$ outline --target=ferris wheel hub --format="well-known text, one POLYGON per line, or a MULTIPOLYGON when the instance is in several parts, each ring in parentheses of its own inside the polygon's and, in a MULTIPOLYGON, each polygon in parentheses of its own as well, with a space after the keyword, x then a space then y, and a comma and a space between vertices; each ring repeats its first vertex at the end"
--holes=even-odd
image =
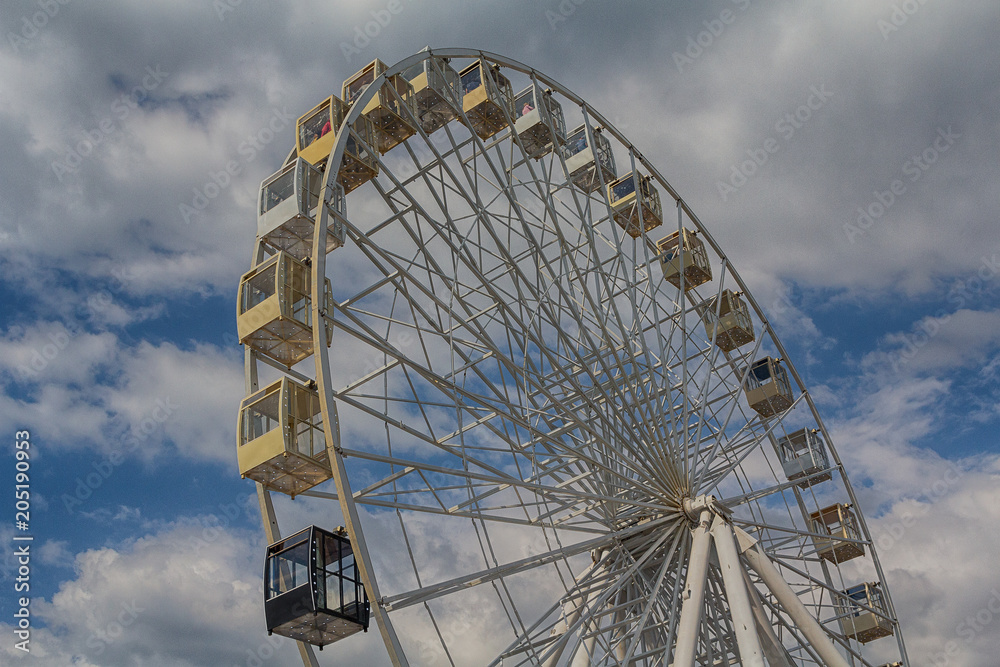
POLYGON ((686 515, 692 522, 697 523, 701 520, 702 513, 707 510, 714 514, 726 517, 731 516, 731 510, 724 505, 713 495, 702 495, 695 498, 685 497, 682 500, 682 506, 686 515))

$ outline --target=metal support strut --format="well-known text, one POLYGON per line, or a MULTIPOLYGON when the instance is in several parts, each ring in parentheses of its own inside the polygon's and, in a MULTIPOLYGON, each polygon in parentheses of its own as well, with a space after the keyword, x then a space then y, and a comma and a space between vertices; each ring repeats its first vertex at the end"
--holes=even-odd
POLYGON ((728 516, 728 510, 711 496, 703 496, 693 500, 685 499, 684 508, 689 517, 698 523, 693 529, 693 539, 672 667, 695 667, 700 627, 704 609, 704 598, 711 543, 714 543, 742 664, 746 667, 765 667, 762 639, 772 665, 787 662, 787 655, 781 655, 781 645, 755 615, 755 603, 759 605, 743 561, 757 574, 827 667, 849 667, 817 619, 813 617, 770 560, 752 537, 732 524, 728 516))

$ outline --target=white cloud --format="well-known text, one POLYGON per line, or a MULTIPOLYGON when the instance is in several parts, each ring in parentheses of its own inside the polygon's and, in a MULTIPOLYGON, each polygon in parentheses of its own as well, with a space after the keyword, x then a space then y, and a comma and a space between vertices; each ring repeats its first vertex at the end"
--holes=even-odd
MULTIPOLYGON (((108 409, 126 420, 134 432, 143 430, 148 423, 152 429, 161 423, 163 435, 172 442, 180 454, 197 459, 201 458, 229 461, 235 457, 235 425, 239 401, 243 394, 242 367, 226 352, 212 345, 197 345, 191 350, 182 350, 169 343, 156 346, 143 342, 124 357, 121 367, 121 383, 102 391, 104 402, 108 409)), ((157 452, 155 447, 148 454, 157 452)))
MULTIPOLYGON (((852 2, 833 14, 812 6, 769 7, 731 2, 736 19, 692 66, 678 73, 671 59, 718 14, 708 8, 642 7, 643 22, 606 25, 594 8, 580 7, 546 39, 521 44, 528 52, 512 54, 567 83, 609 118, 618 118, 632 141, 675 183, 717 233, 745 275, 773 274, 856 291, 896 289, 928 291, 935 276, 959 275, 976 267, 977 251, 992 241, 985 212, 995 209, 996 195, 982 185, 991 181, 990 123, 978 120, 971 88, 945 97, 951 77, 928 77, 925 72, 957 62, 969 80, 993 81, 987 61, 962 55, 983 46, 997 17, 987 3, 967 3, 944 10, 927 9, 886 41, 876 26, 892 9, 878 3, 852 2), (922 151, 940 126, 952 123, 962 135, 960 142, 895 204, 886 220, 852 245, 842 226, 892 180, 912 153, 922 151), (780 149, 729 202, 720 202, 715 184, 769 136, 779 137, 780 149), (775 132, 776 121, 798 109, 818 85, 826 85, 834 97, 786 141, 775 132), (621 57, 635 65, 622 69, 616 59, 568 58, 562 44, 567 37, 573 49, 594 42, 596 34, 621 46, 621 57), (962 227, 964 235, 941 243, 935 201, 949 204, 949 225, 962 227), (932 60, 922 49, 927 41, 947 42, 961 33, 965 45, 932 60), (939 104, 939 114, 924 113, 929 104, 939 104), (935 10, 948 20, 926 20, 935 10)), ((19 156, 40 178, 30 185, 39 198, 12 197, 21 219, 7 219, 8 244, 89 276, 112 247, 136 276, 131 289, 140 294, 227 288, 246 266, 252 237, 253 205, 259 181, 279 164, 292 140, 291 126, 261 152, 239 153, 240 144, 267 124, 276 108, 297 115, 315 103, 315 85, 334 90, 371 56, 391 62, 428 44, 453 44, 452 25, 461 25, 487 49, 510 50, 505 30, 486 30, 462 8, 448 22, 408 4, 351 63, 340 51, 385 3, 376 2, 275 9, 278 22, 241 5, 222 20, 203 5, 187 4, 164 17, 155 9, 120 4, 56 17, 33 48, 0 60, 0 76, 17 95, 1 111, 20 128, 19 156), (233 159, 242 169, 195 224, 185 224, 178 210, 233 159), (60 184, 51 165, 107 118, 114 131, 60 184), (123 118, 114 103, 148 76, 147 66, 166 73, 123 118), (313 48, 325 15, 336 15, 341 27, 322 39, 331 57, 318 57, 313 48), (254 49, 228 49, 212 30, 218 27, 254 49), (171 39, 149 42, 150 20, 159 22, 157 32, 176 31, 171 39), (118 48, 108 49, 91 41, 110 31, 118 48), (58 104, 70 90, 72 104, 58 104), (112 31, 105 12, 115 15, 112 31)), ((543 5, 519 13, 480 8, 520 38, 549 32, 543 5)))
POLYGON ((160 452, 169 440, 180 454, 197 459, 232 460, 234 456, 234 433, 238 404, 243 394, 242 367, 231 351, 201 343, 186 351, 170 343, 154 345, 145 341, 129 348, 112 333, 93 334, 73 331, 59 324, 41 322, 29 330, 9 331, 0 341, 0 368, 9 376, 8 387, 13 380, 29 387, 18 399, 8 393, 0 398, 0 412, 12 423, 35 423, 40 434, 65 447, 93 445, 102 451, 119 450, 134 436, 143 443, 136 453, 148 459, 160 452))
POLYGON ((910 331, 890 333, 884 337, 882 349, 868 354, 862 361, 863 365, 888 367, 895 371, 902 369, 906 374, 919 375, 981 364, 988 355, 995 350, 1000 339, 1000 311, 981 311, 961 309, 956 312, 927 316, 915 323, 910 331))
POLYGON ((68 566, 72 564, 73 557, 68 548, 68 541, 62 540, 47 540, 41 544, 38 550, 39 559, 43 564, 57 566, 68 566))
POLYGON ((10 327, 0 339, 0 367, 16 380, 39 383, 84 384, 99 370, 105 368, 112 361, 117 345, 116 337, 109 333, 96 334, 70 329, 59 322, 37 322, 30 330, 23 327, 10 327))

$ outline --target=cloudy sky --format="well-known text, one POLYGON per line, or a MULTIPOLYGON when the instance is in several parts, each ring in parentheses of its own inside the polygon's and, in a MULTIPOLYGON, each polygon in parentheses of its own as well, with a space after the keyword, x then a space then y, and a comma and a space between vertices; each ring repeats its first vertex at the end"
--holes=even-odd
MULTIPOLYGON (((391 64, 427 46, 479 48, 509 56, 550 75, 603 112, 683 195, 727 252, 769 317, 817 400, 871 522, 914 665, 995 666, 1000 645, 993 609, 1000 609, 1000 436, 1000 233, 1000 71, 996 47, 1000 9, 995 0, 800 0, 455 2, 446 0, 89 2, 12 0, 0 7, 0 258, 0 419, 4 448, 0 581, 0 655, 4 664, 66 666, 297 664, 291 642, 268 644, 260 606, 262 535, 251 483, 240 481, 235 462, 235 413, 243 392, 242 354, 235 340, 236 283, 251 261, 257 186, 282 163, 293 142, 294 121, 375 56, 391 64), (31 655, 14 650, 14 435, 30 431, 33 551, 31 655)), ((370 664, 383 664, 376 643, 352 648, 370 664)))

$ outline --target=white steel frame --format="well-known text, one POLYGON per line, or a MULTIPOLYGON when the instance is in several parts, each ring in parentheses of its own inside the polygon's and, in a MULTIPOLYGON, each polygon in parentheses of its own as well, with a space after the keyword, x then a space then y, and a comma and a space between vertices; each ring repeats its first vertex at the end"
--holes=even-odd
MULTIPOLYGON (((387 69, 354 104, 327 162, 325 188, 333 187, 351 125, 387 78, 427 58, 447 58, 461 65, 475 58, 554 92, 567 114, 579 113, 590 137, 599 126, 617 149, 620 173, 639 169, 676 209, 674 220, 664 204, 664 227, 634 240, 613 222, 604 187, 588 195, 573 186, 559 153, 531 161, 509 127, 484 142, 456 120, 429 137, 422 131, 380 159, 380 174, 348 197, 347 244, 328 256, 321 242, 332 222, 321 205, 312 256, 313 289, 331 278, 335 295, 332 312, 313 294, 314 373, 304 363, 283 373, 318 385, 333 480, 302 495, 336 501, 338 508, 314 523, 345 523, 391 664, 417 662, 413 627, 431 629, 430 663, 461 664, 469 641, 485 652, 481 662, 492 665, 765 665, 874 665, 907 658, 888 590, 863 516, 857 516, 867 557, 859 568, 831 564, 816 555, 808 515, 837 498, 859 505, 816 406, 763 312, 715 240, 676 191, 607 119, 558 82, 514 60, 477 50, 424 50, 387 69), (865 575, 883 582, 888 617, 895 629, 895 649, 879 653, 839 634, 837 595, 865 575), (683 227, 697 231, 710 250, 714 279, 689 291, 662 280, 655 239, 683 227), (743 388, 748 364, 766 354, 782 357, 798 393, 789 411, 765 421, 745 404, 743 388), (820 429, 831 459, 832 481, 808 487, 783 478, 775 439, 804 426, 820 429), (731 352, 721 351, 700 325, 706 302, 726 289, 743 292, 753 315, 756 340, 731 352), (478 565, 456 562, 450 576, 426 577, 442 568, 425 557, 427 533, 459 525, 478 553, 478 565), (452 637, 443 627, 468 593, 490 601, 481 617, 504 619, 488 636, 452 637), (366 527, 393 525, 396 539, 388 544, 366 540, 366 527), (542 608, 530 594, 552 588, 557 592, 542 608), (349 373, 359 352, 370 364, 360 375, 349 373), (373 554, 406 554, 393 568, 373 554), (334 346, 326 353, 327 328, 332 328, 334 346)), ((281 537, 271 492, 257 485, 268 540, 281 537)), ((260 356, 246 348, 247 393, 257 390, 260 356)), ((311 646, 298 645, 305 666, 319 664, 311 646)), ((258 240, 253 264, 263 262, 272 251, 258 240)))

